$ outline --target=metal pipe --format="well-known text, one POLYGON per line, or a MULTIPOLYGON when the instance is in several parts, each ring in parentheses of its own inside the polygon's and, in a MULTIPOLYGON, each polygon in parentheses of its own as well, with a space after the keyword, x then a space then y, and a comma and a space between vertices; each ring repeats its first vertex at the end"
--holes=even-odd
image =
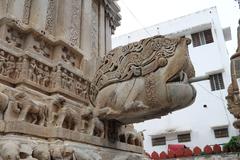
POLYGON ((209 80, 210 78, 210 76, 208 75, 203 75, 205 76, 200 76, 191 78, 187 81, 190 83, 199 82, 200 81, 209 80))

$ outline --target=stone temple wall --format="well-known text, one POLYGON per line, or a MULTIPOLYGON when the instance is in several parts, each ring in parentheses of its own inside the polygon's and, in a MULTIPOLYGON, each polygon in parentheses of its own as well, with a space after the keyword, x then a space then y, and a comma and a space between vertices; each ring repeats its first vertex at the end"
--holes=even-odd
POLYGON ((136 159, 142 156, 143 151, 141 143, 135 139, 127 139, 125 143, 119 142, 112 142, 106 139, 107 130, 102 121, 95 117, 93 111, 89 104, 88 95, 88 88, 97 65, 100 58, 104 56, 111 48, 111 35, 119 24, 121 18, 119 14, 119 8, 115 1, 107 0, 0 0, 0 118, 0 158, 12 160, 19 159, 42 159, 97 160, 127 159, 129 156, 136 159))

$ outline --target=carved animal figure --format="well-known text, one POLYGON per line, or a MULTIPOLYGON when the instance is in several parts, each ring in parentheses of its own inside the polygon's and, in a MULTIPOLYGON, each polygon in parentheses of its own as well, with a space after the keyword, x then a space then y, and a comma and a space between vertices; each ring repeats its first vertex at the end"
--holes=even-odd
POLYGON ((103 138, 104 138, 104 125, 102 121, 98 118, 97 113, 94 113, 94 111, 91 107, 87 107, 89 108, 86 108, 81 116, 82 118, 81 117, 82 123, 82 130, 86 130, 87 133, 91 135, 97 136, 103 138))
POLYGON ((18 119, 19 121, 23 121, 27 120, 27 118, 28 114, 32 118, 31 123, 36 124, 43 126, 45 124, 45 120, 47 112, 47 108, 46 105, 36 101, 31 100, 31 98, 27 96, 24 92, 20 92, 15 95, 15 101, 13 105, 14 111, 17 113, 19 113, 18 119))
POLYGON ((63 97, 59 97, 51 104, 58 108, 54 111, 51 112, 53 112, 50 118, 49 118, 50 123, 54 124, 54 126, 59 127, 63 127, 67 129, 75 130, 76 131, 80 131, 81 129, 81 115, 76 111, 72 108, 73 106, 66 104, 66 102, 64 98, 63 97))
POLYGON ((196 92, 193 86, 188 83, 188 79, 195 75, 194 69, 190 60, 188 53, 188 44, 190 44, 190 40, 186 38, 166 38, 162 36, 155 36, 155 37, 144 39, 138 42, 133 43, 113 49, 109 54, 104 57, 102 62, 96 73, 89 91, 90 101, 100 113, 99 118, 104 119, 110 119, 117 120, 124 124, 139 122, 149 119, 158 118, 171 112, 185 107, 193 103, 196 96, 196 92))
POLYGON ((1 156, 3 160, 19 160, 20 158, 20 154, 19 156, 20 150, 20 144, 15 142, 9 141, 7 141, 0 145, 0 156, 1 156))
POLYGON ((102 160, 102 157, 98 154, 92 151, 88 150, 84 150, 76 149, 74 155, 76 159, 77 160, 102 160))
POLYGON ((127 125, 125 125, 121 126, 118 133, 119 133, 119 138, 120 142, 126 143, 138 146, 142 146, 144 138, 143 134, 142 132, 138 132, 135 130, 133 125, 131 124, 127 125))
POLYGON ((53 146, 50 148, 51 158, 51 159, 56 160, 75 160, 74 157, 74 150, 70 148, 68 148, 64 146, 53 146))
POLYGON ((41 144, 37 146, 33 149, 33 157, 39 160, 50 160, 51 158, 51 157, 48 145, 45 144, 41 144))
POLYGON ((1 92, 0 93, 0 120, 3 120, 3 116, 9 102, 9 100, 8 96, 1 92))

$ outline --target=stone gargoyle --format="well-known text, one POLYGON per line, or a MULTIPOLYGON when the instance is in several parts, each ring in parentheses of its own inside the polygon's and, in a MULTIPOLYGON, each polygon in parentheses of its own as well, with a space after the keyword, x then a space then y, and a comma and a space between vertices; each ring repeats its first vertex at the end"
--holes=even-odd
POLYGON ((90 101, 98 113, 100 119, 116 120, 124 124, 139 122, 154 118, 158 118, 171 112, 188 106, 194 102, 196 96, 196 92, 193 86, 188 83, 188 79, 195 76, 195 72, 188 54, 188 46, 191 41, 187 38, 167 38, 163 36, 154 36, 156 37, 147 38, 140 41, 123 46, 118 47, 109 52, 103 59, 99 67, 96 72, 89 90, 89 95, 90 101))

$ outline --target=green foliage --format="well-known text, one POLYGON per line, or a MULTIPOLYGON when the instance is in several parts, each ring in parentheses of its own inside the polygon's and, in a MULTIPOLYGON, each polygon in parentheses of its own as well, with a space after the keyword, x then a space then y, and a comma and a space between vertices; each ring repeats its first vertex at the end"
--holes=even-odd
POLYGON ((233 136, 228 143, 224 144, 223 149, 225 152, 235 152, 240 151, 240 136, 233 136))

